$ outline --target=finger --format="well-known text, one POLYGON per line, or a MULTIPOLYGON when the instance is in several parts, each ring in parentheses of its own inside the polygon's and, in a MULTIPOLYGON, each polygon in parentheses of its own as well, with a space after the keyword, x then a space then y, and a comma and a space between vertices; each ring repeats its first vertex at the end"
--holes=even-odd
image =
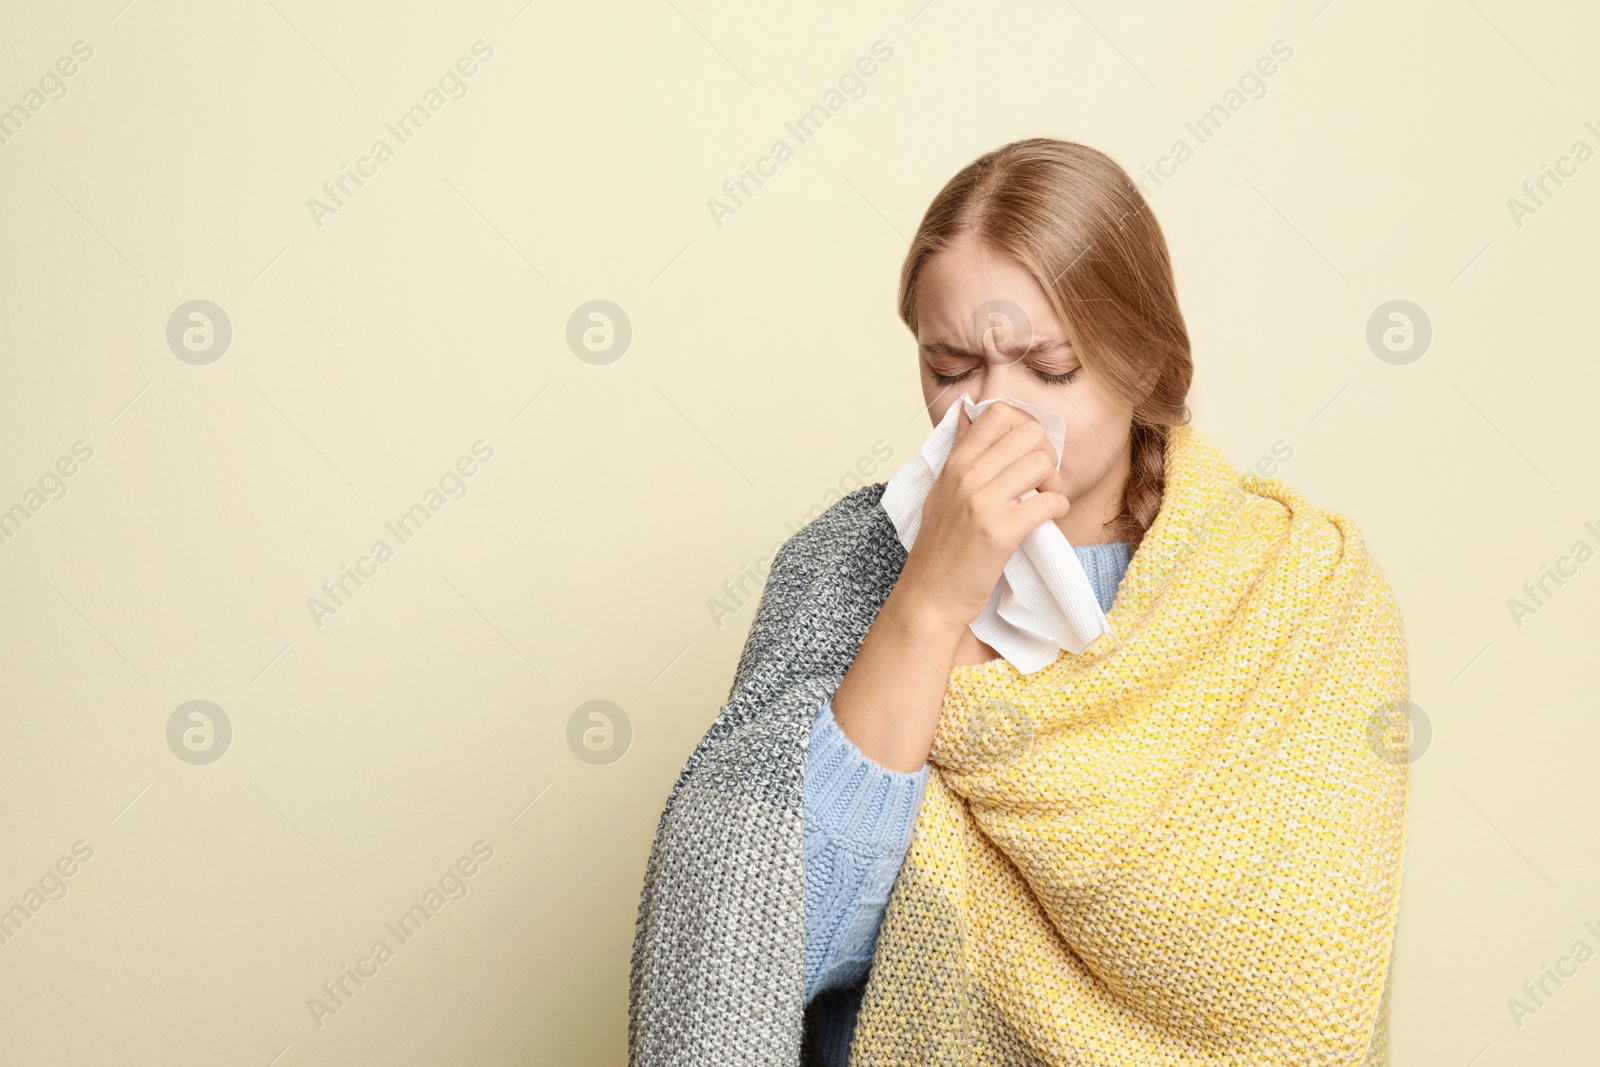
POLYGON ((1049 459, 1039 450, 1030 450, 1018 457, 985 485, 983 491, 986 500, 992 504, 1005 503, 1014 503, 1025 493, 1032 489, 1036 490, 1046 479, 1051 469, 1049 459))
POLYGON ((1052 492, 1057 493, 1064 493, 1064 477, 1058 468, 1053 468, 1040 484, 1036 487, 1040 493, 1052 492))
POLYGON ((1051 522, 1066 515, 1070 508, 1070 501, 1065 495, 1053 492, 1041 492, 1013 505, 1007 519, 1014 524, 1013 529, 1015 538, 1018 544, 1030 533, 1046 522, 1051 522))
POLYGON ((1032 417, 1009 405, 994 404, 979 414, 971 423, 971 430, 965 443, 965 452, 974 458, 1017 429, 1030 425, 1040 425, 1032 417))
POLYGON ((946 464, 962 469, 971 457, 981 453, 998 435, 993 421, 987 419, 987 411, 980 413, 975 420, 968 415, 964 404, 958 399, 957 429, 946 464))
POLYGON ((991 482, 1020 457, 1031 451, 1039 452, 1053 469, 1057 464, 1054 449, 1042 427, 1037 421, 1025 416, 1024 421, 1011 424, 1005 433, 994 439, 981 449, 977 445, 978 428, 975 423, 972 440, 967 444, 968 457, 963 462, 979 485, 991 482))
POLYGON ((1012 424, 1030 421, 1037 421, 1032 416, 1011 404, 1003 403, 994 403, 979 414, 978 421, 986 419, 992 422, 1012 424))

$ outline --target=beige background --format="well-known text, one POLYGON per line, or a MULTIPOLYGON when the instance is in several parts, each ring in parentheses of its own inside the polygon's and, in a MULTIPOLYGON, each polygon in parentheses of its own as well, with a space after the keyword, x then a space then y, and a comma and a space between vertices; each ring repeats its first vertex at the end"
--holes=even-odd
POLYGON ((329 5, 287 0, 12 3, 0 7, 0 108, 15 105, 81 40, 93 53, 0 147, 0 509, 22 504, 26 520, 0 547, 0 908, 22 903, 79 840, 94 853, 0 950, 0 1061, 9 1064, 619 1064, 625 1060, 627 967, 641 873, 666 790, 724 699, 752 612, 749 603, 718 625, 709 606, 880 447, 873 482, 888 478, 926 436, 910 341, 892 308, 905 243, 937 188, 977 154, 1020 136, 1052 135, 1100 147, 1139 177, 1279 39, 1294 55, 1150 199, 1168 237, 1196 356, 1195 421, 1241 467, 1288 445, 1280 476, 1357 521, 1398 592, 1407 625, 1413 689, 1434 736, 1416 764, 1394 1006, 1395 1064, 1591 1063, 1600 1020, 1600 962, 1589 961, 1518 1028, 1506 1001, 1600 927, 1594 646, 1600 563, 1587 561, 1519 628, 1507 602, 1581 540, 1600 548, 1594 417, 1600 161, 1589 160, 1518 226, 1506 202, 1581 139, 1600 149, 1600 17, 1590 5, 1471 0, 1409 4, 928 4, 494 3, 329 5), (494 455, 320 627, 307 605, 481 439, 494 455), (1398 297, 1424 308, 1435 334, 1423 358, 1402 367, 1378 360, 1364 338, 1373 309, 1398 297), (223 708, 234 734, 221 760, 194 767, 167 746, 168 718, 195 698, 223 708), (622 359, 593 366, 567 346, 568 317, 593 298, 615 302, 634 330, 622 359), (221 359, 195 366, 168 348, 167 319, 194 298, 221 306, 234 334, 221 359), (633 733, 621 759, 593 766, 567 740, 573 712, 597 698, 620 706, 633 733), (385 930, 481 840, 494 855, 408 944, 385 930), (384 130, 481 39, 493 54, 406 144, 384 130), (881 39, 893 53, 807 144, 785 130, 881 39), (706 202, 781 137, 795 154, 719 228, 706 202), (320 1027, 306 1003, 382 938, 395 954, 320 1027), (395 154, 319 225, 306 203, 381 137, 395 154), (53 501, 27 494, 79 440, 92 451, 53 501))

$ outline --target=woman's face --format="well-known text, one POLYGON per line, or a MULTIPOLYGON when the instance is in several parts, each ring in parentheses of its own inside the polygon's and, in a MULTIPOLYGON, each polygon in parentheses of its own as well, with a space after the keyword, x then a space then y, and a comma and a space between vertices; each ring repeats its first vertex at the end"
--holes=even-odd
POLYGON ((1093 544, 1107 540, 1101 527, 1118 513, 1129 468, 1128 446, 1133 411, 1116 401, 1079 357, 1042 288, 1028 271, 984 246, 966 240, 932 258, 919 281, 918 334, 920 377, 932 424, 936 426, 965 391, 975 402, 1007 396, 1062 415, 1065 423, 1065 440, 1060 468, 1071 511, 1056 522, 1071 544, 1093 544))

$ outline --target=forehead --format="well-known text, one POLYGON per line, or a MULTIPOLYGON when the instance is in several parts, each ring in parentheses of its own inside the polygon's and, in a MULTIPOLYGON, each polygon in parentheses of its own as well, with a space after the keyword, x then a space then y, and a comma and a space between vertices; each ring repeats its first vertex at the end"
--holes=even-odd
POLYGON ((918 341, 934 341, 967 346, 979 346, 984 329, 1007 326, 1017 338, 1064 338, 1066 334, 1042 287, 1028 270, 984 246, 964 243, 942 251, 929 260, 918 283, 918 341))

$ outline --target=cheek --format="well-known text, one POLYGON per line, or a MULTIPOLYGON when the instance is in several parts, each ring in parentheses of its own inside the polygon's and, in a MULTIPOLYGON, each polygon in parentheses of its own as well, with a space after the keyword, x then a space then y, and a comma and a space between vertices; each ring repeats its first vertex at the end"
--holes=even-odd
POLYGON ((1091 426, 1080 422, 1067 424, 1065 435, 1060 470, 1071 479, 1082 478, 1092 482, 1108 467, 1116 452, 1111 444, 1091 426))

